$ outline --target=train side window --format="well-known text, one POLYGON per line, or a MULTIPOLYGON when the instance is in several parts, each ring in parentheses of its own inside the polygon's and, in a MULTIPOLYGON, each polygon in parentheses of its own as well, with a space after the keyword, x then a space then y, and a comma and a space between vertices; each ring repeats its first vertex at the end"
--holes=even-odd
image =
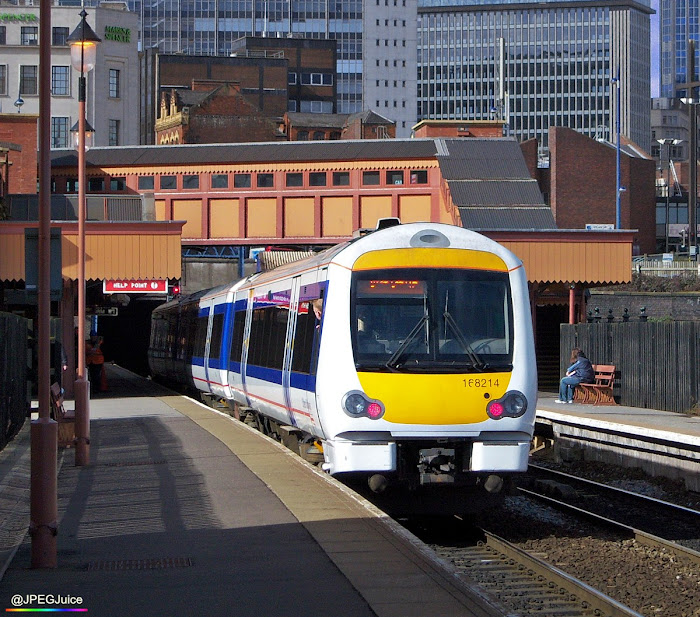
POLYGON ((307 302, 301 307, 297 318, 294 342, 294 354, 292 360, 292 371, 305 374, 311 374, 315 372, 315 355, 314 350, 318 343, 317 329, 318 321, 315 316, 311 302, 307 302))
POLYGON ((246 310, 236 311, 234 316, 231 346, 231 356, 230 354, 231 361, 240 362, 242 358, 242 354, 244 338, 244 334, 246 314, 246 310))
POLYGON ((193 351, 193 355, 197 357, 203 357, 205 350, 207 329, 208 327, 208 315, 197 317, 196 324, 196 330, 195 343, 193 351))
POLYGON ((214 315, 213 319, 211 336, 210 339, 210 349, 209 356, 210 360, 219 360, 221 353, 221 348, 223 329, 224 315, 222 312, 214 315))

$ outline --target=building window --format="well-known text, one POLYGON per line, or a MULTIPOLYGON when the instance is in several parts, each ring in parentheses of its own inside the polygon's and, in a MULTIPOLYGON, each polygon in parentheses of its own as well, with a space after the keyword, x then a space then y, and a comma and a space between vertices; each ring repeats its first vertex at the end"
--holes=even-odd
POLYGON ((103 192, 105 184, 103 177, 88 178, 88 191, 93 192, 103 192))
POLYGON ((0 45, 6 45, 6 26, 0 26, 0 45))
POLYGON ((126 188, 126 181, 124 177, 116 177, 110 179, 110 191, 124 191, 126 188))
POLYGON ((67 46, 68 44, 67 39, 69 35, 69 27, 52 27, 52 46, 67 46))
POLYGON ((108 123, 108 146, 116 146, 120 145, 120 120, 116 119, 110 119, 108 123))
POLYGON ((325 140, 325 132, 323 131, 314 131, 313 136, 313 140, 325 140))
POLYGON ((309 186, 326 186, 326 172, 309 172, 309 186))
POLYGON ((69 145, 69 118, 65 117, 51 117, 51 148, 67 148, 69 145))
POLYGON ((350 183, 349 172, 333 172, 332 180, 334 186, 349 186, 350 183))
POLYGON ((21 45, 26 46, 38 45, 38 27, 34 26, 22 26, 21 29, 21 45))
POLYGON ((302 73, 301 78, 301 85, 318 85, 333 86, 333 75, 324 73, 302 73))
POLYGON ((310 100, 302 100, 300 106, 300 111, 303 113, 333 113, 333 105, 332 101, 310 100))
POLYGON ((308 140, 309 135, 309 131, 298 131, 297 134, 297 140, 304 141, 308 140))
POLYGON ((295 100, 288 100, 288 107, 287 111, 294 112, 298 111, 297 110, 297 101, 295 100))
POLYGON ((412 170, 410 173, 410 184, 427 184, 428 182, 427 170, 412 170))
POLYGON ((109 69, 109 98, 120 98, 120 70, 116 69, 109 69))
POLYGON ((172 175, 166 175, 160 177, 160 190, 173 190, 177 188, 176 176, 172 175))
POLYGON ((380 171, 363 171, 363 185, 380 185, 380 171))
POLYGON ((299 187, 303 186, 303 173, 296 173, 288 172, 286 175, 286 187, 299 187))
POLYGON ((79 189, 78 179, 70 177, 66 179, 66 193, 77 193, 79 189))
POLYGON ((404 184, 404 172, 400 170, 398 171, 387 171, 386 178, 387 184, 400 185, 404 184))
POLYGON ((183 176, 183 189, 199 189, 199 175, 192 175, 188 174, 183 176))
POLYGON ((228 188, 229 183, 227 174, 213 174, 211 178, 211 188, 224 189, 228 188))
POLYGON ((234 174, 234 188, 251 188, 251 178, 250 174, 234 174))
POLYGON ((7 95, 7 65, 0 65, 0 95, 7 95))
POLYGON ((26 66, 20 66, 20 74, 19 95, 38 95, 38 67, 34 65, 35 66, 24 65, 26 66))
POLYGON ((70 94, 70 66, 52 66, 52 78, 51 93, 55 96, 66 96, 70 94))
POLYGON ((297 83, 297 74, 294 72, 288 72, 288 85, 296 85, 297 83))
POLYGON ((139 176, 138 179, 138 190, 154 190, 154 176, 139 176))
POLYGON ((262 188, 270 188, 274 187, 274 178, 273 174, 267 173, 257 173, 257 187, 262 188))

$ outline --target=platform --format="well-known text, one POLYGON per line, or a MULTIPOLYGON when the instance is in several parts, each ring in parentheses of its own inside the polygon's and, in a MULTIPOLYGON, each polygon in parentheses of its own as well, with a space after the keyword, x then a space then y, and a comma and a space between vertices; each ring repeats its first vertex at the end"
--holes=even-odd
MULTIPOLYGON (((75 467, 73 450, 60 450, 58 568, 30 570, 30 541, 27 536, 13 555, 12 547, 0 547, 6 568, 0 584, 0 608, 85 608, 88 615, 107 617, 175 615, 181 617, 205 615, 247 617, 328 615, 398 617, 494 617, 505 614, 466 579, 460 577, 411 534, 341 484, 242 423, 113 366, 109 368, 110 392, 92 398, 90 466, 75 467), (37 598, 19 607, 12 598, 29 598, 33 593, 64 600, 60 605, 39 604, 37 598)), ((20 535, 28 522, 28 433, 25 429, 0 459, 0 473, 9 498, 2 502, 4 527, 20 535), (25 487, 13 496, 8 482, 25 487)))
POLYGON ((558 404, 554 402, 557 395, 541 392, 538 399, 536 431, 541 434, 552 433, 556 455, 563 460, 589 460, 642 469, 651 476, 661 476, 684 482, 688 490, 700 492, 700 415, 694 415, 622 406, 596 406, 577 403, 569 404, 558 404))

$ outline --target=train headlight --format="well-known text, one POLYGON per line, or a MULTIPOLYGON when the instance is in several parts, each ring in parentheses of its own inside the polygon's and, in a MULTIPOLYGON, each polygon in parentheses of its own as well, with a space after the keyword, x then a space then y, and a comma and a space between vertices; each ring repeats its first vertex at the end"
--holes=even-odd
POLYGON ((486 409, 488 416, 493 419, 500 419, 504 417, 509 417, 516 418, 524 415, 527 410, 527 399, 520 391, 509 391, 501 398, 489 402, 486 409))
POLYGON ((363 417, 367 417, 374 420, 381 418, 385 412, 384 405, 379 401, 370 399, 363 393, 359 391, 352 391, 345 394, 342 401, 343 410, 350 416, 356 418, 363 417))

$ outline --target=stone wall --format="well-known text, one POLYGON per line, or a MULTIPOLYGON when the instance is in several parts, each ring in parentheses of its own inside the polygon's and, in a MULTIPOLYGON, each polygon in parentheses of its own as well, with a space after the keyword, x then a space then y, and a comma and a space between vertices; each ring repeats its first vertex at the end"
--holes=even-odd
POLYGON ((700 321, 700 292, 671 293, 667 292, 622 292, 600 291, 591 290, 588 302, 588 311, 595 313, 595 308, 599 309, 599 314, 604 321, 607 317, 611 308, 615 321, 621 320, 626 307, 631 319, 638 319, 642 307, 646 308, 645 313, 648 319, 667 319, 679 321, 689 320, 700 321))

